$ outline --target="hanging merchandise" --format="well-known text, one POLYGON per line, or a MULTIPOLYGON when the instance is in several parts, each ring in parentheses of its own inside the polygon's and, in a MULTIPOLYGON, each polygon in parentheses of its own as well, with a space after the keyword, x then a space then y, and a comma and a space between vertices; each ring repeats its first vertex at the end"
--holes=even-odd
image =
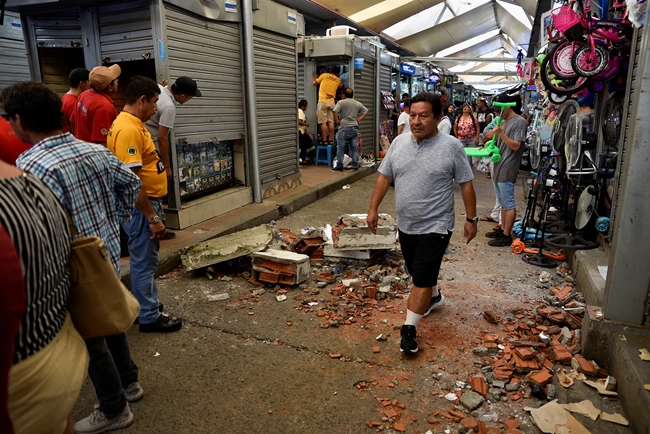
POLYGON ((621 129, 623 113, 622 95, 618 92, 611 95, 607 101, 603 110, 601 123, 602 127, 603 147, 608 152, 618 152, 618 145, 621 134, 621 129))
POLYGON ((179 176, 181 196, 184 200, 198 193, 215 192, 231 186, 234 180, 233 149, 233 142, 221 142, 213 141, 201 143, 189 143, 180 140, 176 147, 177 159, 179 167, 179 176))
POLYGON ((627 7, 629 19, 635 27, 640 28, 643 26, 645 19, 647 4, 646 0, 626 0, 627 7))

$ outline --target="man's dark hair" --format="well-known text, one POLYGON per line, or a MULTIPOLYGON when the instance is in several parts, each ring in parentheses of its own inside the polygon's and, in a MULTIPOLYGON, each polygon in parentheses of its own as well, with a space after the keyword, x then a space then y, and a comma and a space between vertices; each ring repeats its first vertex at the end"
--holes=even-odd
POLYGON ((429 92, 421 92, 416 95, 410 100, 410 105, 423 102, 431 105, 433 116, 437 117, 442 115, 442 104, 440 96, 433 94, 429 92))
POLYGON ((331 70, 333 74, 338 75, 339 75, 339 74, 341 70, 340 66, 337 65, 333 67, 332 70, 331 70))
POLYGON ((136 103, 141 96, 145 96, 148 101, 161 93, 157 83, 153 80, 147 77, 136 75, 131 78, 125 92, 125 104, 130 105, 136 103))
POLYGON ((410 95, 407 93, 403 93, 402 96, 403 99, 405 97, 410 99, 410 95))
POLYGON ((62 104, 58 95, 42 83, 36 82, 21 82, 4 89, 0 94, 0 105, 4 107, 4 111, 11 119, 18 115, 20 116, 23 128, 29 131, 40 133, 48 133, 62 129, 63 125, 62 108, 62 104))
POLYGON ((344 92, 347 99, 348 98, 353 98, 354 94, 354 92, 352 88, 346 88, 344 92))
POLYGON ((307 106, 308 103, 307 100, 306 100, 303 99, 299 101, 298 106, 298 107, 302 109, 303 107, 307 106))
POLYGON ((89 79, 89 71, 84 68, 75 68, 70 72, 69 77, 69 83, 71 88, 77 88, 81 82, 88 81, 89 79))
POLYGON ((402 103, 404 107, 410 108, 412 102, 411 100, 407 100, 402 103))

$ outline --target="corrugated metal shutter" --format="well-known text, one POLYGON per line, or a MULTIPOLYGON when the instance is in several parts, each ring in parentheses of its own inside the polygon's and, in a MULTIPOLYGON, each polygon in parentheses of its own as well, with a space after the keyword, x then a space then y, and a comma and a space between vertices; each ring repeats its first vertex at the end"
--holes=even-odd
POLYGON ((147 52, 152 59, 154 57, 154 49, 150 6, 148 0, 139 0, 135 1, 123 2, 108 5, 100 6, 98 11, 101 56, 104 63, 113 63, 132 60, 141 60, 147 57, 147 52))
POLYGON ((373 59, 364 56, 364 67, 361 71, 361 78, 355 78, 354 83, 354 91, 355 99, 361 102, 368 110, 368 114, 360 123, 359 130, 362 140, 362 155, 373 155, 375 146, 375 130, 377 121, 374 114, 375 106, 378 96, 378 90, 375 89, 375 64, 373 59))
POLYGON ((254 39, 255 77, 261 179, 263 183, 298 172, 298 145, 296 84, 297 64, 295 43, 294 39, 254 28, 254 39))
POLYGON ((203 96, 177 108, 175 127, 176 138, 185 137, 191 143, 206 141, 216 137, 219 141, 241 139, 244 133, 244 105, 241 63, 241 46, 239 24, 234 23, 212 22, 195 18, 166 5, 168 58, 171 84, 178 76, 189 76, 196 80, 203 96))
POLYGON ((301 56, 298 60, 298 80, 297 84, 298 94, 298 99, 306 99, 305 92, 305 58, 301 56))
POLYGON ((25 81, 29 81, 31 77, 22 30, 19 14, 11 12, 6 12, 4 25, 0 27, 0 61, 0 90, 17 82, 25 81))
POLYGON ((82 34, 79 8, 69 8, 47 12, 48 13, 41 15, 32 15, 33 30, 38 47, 82 47, 82 34))
MULTIPOLYGON (((392 79, 391 75, 392 71, 391 66, 382 64, 380 66, 380 92, 391 92, 392 83, 391 79, 392 79)), ((381 104, 380 109, 380 122, 386 120, 390 119, 390 111, 386 109, 381 104)))
POLYGON ((617 172, 614 179, 614 192, 612 206, 610 214, 610 230, 608 236, 610 246, 613 239, 616 215, 618 207, 620 203, 620 190, 624 174, 624 169, 628 156, 630 147, 633 146, 635 121, 636 116, 635 109, 638 105, 637 99, 641 97, 641 93, 635 94, 635 90, 640 87, 640 83, 644 76, 638 74, 641 55, 642 39, 644 32, 639 29, 635 29, 635 33, 636 38, 633 42, 633 51, 630 57, 630 63, 628 75, 628 85, 625 92, 624 103, 624 122, 619 146, 617 168, 617 172))

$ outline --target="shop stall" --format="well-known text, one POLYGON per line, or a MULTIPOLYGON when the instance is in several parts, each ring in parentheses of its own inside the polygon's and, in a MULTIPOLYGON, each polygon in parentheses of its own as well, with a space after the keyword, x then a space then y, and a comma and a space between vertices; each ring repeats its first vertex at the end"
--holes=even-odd
POLYGON ((30 80, 31 76, 24 40, 23 32, 23 28, 19 14, 7 11, 4 17, 4 21, 0 26, 0 58, 0 85, 0 89, 7 87, 16 82, 30 80))

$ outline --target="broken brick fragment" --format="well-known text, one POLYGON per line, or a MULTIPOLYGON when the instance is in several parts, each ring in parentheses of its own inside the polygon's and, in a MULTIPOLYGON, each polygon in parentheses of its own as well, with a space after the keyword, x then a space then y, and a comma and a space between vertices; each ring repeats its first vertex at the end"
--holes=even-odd
POLYGON ((504 424, 507 428, 516 429, 520 427, 521 425, 519 421, 518 421, 513 417, 509 417, 503 422, 504 424))
POLYGON ((550 374, 545 370, 541 370, 534 373, 529 374, 528 377, 530 381, 538 385, 538 386, 542 386, 548 383, 552 380, 553 376, 550 374))
POLYGON ((343 356, 341 354, 337 353, 331 353, 333 354, 329 354, 329 357, 333 359, 339 359, 343 356))
POLYGON ((450 412, 444 411, 438 414, 440 415, 438 416, 443 417, 451 421, 452 420, 455 418, 449 413, 450 412))
POLYGON ((393 409, 391 408, 386 408, 388 409, 384 410, 384 415, 389 418, 394 419, 398 416, 399 416, 399 413, 393 409))
POLYGON ((512 376, 514 371, 510 368, 498 368, 493 370, 493 375, 495 379, 500 380, 509 380, 512 376))
POLYGON ((463 419, 460 422, 467 432, 474 429, 478 427, 478 423, 474 417, 467 417, 463 419))
POLYGON ((372 348, 372 352, 376 354, 376 353, 380 353, 380 350, 379 346, 375 346, 372 348))
POLYGON ((501 434, 501 430, 498 428, 492 427, 488 427, 485 433, 486 434, 501 434))
POLYGON ((525 347, 517 347, 516 349, 515 347, 515 352, 521 359, 525 360, 529 360, 535 357, 535 352, 531 349, 533 348, 525 347))
POLYGON ((577 368, 581 372, 587 375, 594 376, 597 372, 596 368, 593 363, 585 358, 578 354, 574 358, 571 363, 572 367, 577 368))
POLYGON ((490 311, 484 311, 483 315, 485 320, 493 324, 498 324, 500 317, 494 313, 490 311))
POLYGON ((488 387, 486 382, 484 378, 480 377, 473 377, 469 379, 468 380, 468 381, 474 391, 480 394, 485 397, 487 395, 488 391, 488 387))
POLYGON ((399 432, 405 432, 406 430, 405 426, 401 423, 399 422, 397 422, 393 424, 393 429, 399 432))
POLYGON ((461 419, 465 418, 466 415, 463 413, 456 410, 450 409, 452 410, 448 410, 449 413, 456 418, 461 418, 461 419))

